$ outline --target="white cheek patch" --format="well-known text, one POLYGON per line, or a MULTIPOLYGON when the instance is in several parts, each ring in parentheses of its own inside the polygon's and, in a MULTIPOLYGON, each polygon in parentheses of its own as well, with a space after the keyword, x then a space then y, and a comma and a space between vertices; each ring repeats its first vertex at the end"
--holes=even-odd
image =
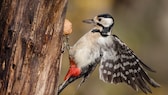
POLYGON ((113 24, 113 19, 109 18, 103 18, 105 19, 101 19, 103 20, 101 21, 104 27, 108 27, 113 24))

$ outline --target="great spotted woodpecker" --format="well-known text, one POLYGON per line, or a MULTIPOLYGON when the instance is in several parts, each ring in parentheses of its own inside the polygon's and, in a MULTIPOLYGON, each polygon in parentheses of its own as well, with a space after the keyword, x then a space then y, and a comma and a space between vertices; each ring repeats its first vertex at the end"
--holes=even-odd
POLYGON ((144 93, 152 92, 149 86, 147 85, 149 84, 154 87, 160 87, 160 85, 148 76, 144 69, 145 69, 149 70, 147 71, 156 72, 142 62, 127 45, 120 40, 116 35, 112 35, 111 32, 112 28, 114 24, 114 20, 112 16, 108 14, 100 14, 92 19, 88 19, 83 21, 83 22, 91 24, 94 24, 95 27, 88 32, 78 40, 75 44, 75 45, 70 48, 69 53, 70 67, 68 72, 63 83, 59 86, 58 93, 59 93, 69 84, 77 79, 82 77, 83 79, 81 83, 83 83, 87 77, 91 74, 98 64, 100 64, 99 69, 99 75, 100 79, 104 81, 104 82, 117 84, 118 83, 124 82, 131 86, 131 87, 137 91, 139 87, 144 93))

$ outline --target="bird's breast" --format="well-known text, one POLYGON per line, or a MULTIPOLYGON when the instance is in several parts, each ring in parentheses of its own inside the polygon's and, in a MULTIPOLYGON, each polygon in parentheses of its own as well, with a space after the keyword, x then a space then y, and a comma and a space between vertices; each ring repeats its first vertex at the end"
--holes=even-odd
POLYGON ((100 55, 100 49, 97 42, 99 38, 99 34, 97 33, 88 33, 86 34, 78 40, 75 44, 70 50, 70 55, 74 60, 78 67, 82 68, 83 67, 88 66, 86 65, 91 64, 95 62, 95 58, 96 60, 100 55))

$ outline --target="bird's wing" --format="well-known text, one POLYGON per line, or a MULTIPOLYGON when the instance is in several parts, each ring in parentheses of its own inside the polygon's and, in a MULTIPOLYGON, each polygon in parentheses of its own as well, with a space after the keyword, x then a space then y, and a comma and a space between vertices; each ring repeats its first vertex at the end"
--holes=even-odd
POLYGON ((139 89, 136 87, 139 87, 144 93, 151 92, 151 90, 149 86, 147 84, 148 82, 151 86, 155 87, 159 87, 160 85, 148 76, 144 69, 146 69, 152 72, 156 72, 142 62, 134 53, 131 49, 127 47, 127 45, 120 40, 116 35, 112 35, 111 37, 112 41, 111 44, 105 44, 107 45, 101 48, 102 56, 100 64, 99 71, 100 79, 104 81, 104 82, 113 83, 117 84, 115 83, 125 82, 137 91, 139 89))

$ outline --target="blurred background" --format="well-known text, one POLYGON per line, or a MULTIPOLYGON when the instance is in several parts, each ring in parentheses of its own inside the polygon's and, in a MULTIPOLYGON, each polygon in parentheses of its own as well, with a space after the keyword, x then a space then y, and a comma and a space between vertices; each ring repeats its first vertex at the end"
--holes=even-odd
MULTIPOLYGON (((167 95, 168 89, 168 0, 69 0, 68 8, 67 13, 67 18, 72 22, 73 26, 73 32, 70 36, 70 45, 72 45, 83 35, 90 30, 93 26, 82 23, 82 20, 86 19, 91 18, 99 14, 106 13, 111 13, 115 20, 115 24, 113 28, 113 34, 115 34, 131 48, 135 53, 143 62, 157 71, 157 73, 152 73, 148 72, 149 75, 159 83, 161 84, 161 88, 155 88, 157 89, 152 88, 153 93, 148 95, 167 95)), ((76 89, 81 80, 79 79, 68 86, 60 95, 145 95, 139 89, 138 93, 124 83, 114 85, 116 84, 109 84, 105 83, 99 79, 98 66, 96 69, 84 84, 77 90, 76 89)), ((69 67, 69 63, 68 59, 67 50, 63 57, 62 69, 61 72, 60 83, 62 82, 64 77, 66 74, 69 67)))

